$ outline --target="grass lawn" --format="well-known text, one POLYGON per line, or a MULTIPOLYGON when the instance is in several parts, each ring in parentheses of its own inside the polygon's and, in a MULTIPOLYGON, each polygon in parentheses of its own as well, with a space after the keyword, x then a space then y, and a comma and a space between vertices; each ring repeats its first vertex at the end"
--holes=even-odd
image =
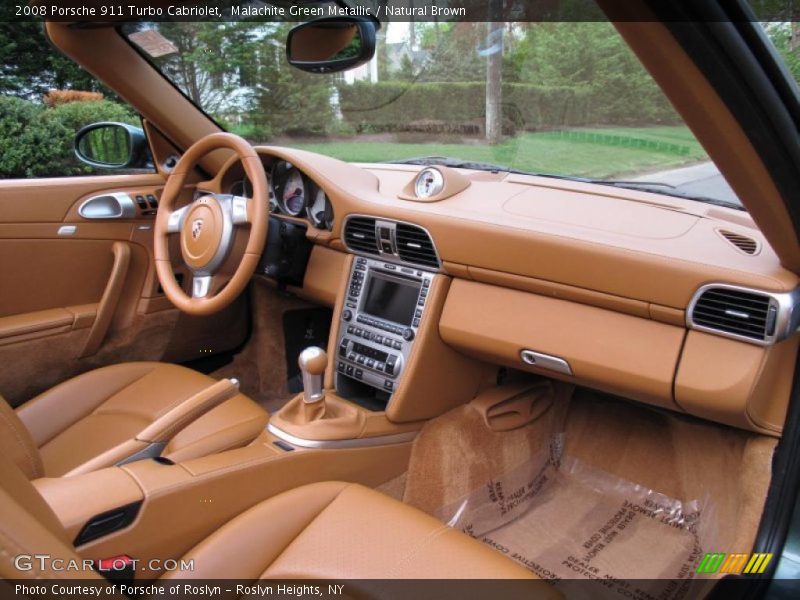
POLYGON ((608 141, 592 141, 581 139, 559 139, 551 133, 524 133, 495 146, 491 146, 471 141, 463 143, 398 143, 355 138, 318 141, 290 141, 290 145, 352 162, 378 162, 429 155, 446 156, 507 166, 521 170, 592 177, 610 177, 671 168, 703 159, 707 156, 686 127, 652 127, 648 128, 607 128, 572 130, 574 132, 600 134, 624 139, 626 144, 642 143, 645 147, 633 147, 613 144, 608 141), (654 145, 647 142, 661 142, 682 147, 684 154, 655 149, 654 145))

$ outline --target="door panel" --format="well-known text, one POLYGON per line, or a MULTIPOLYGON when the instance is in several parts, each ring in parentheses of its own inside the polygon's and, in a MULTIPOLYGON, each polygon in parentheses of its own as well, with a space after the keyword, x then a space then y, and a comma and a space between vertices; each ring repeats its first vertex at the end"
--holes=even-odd
MULTIPOLYGON (((171 361, 189 360, 208 350, 225 351, 242 343, 248 331, 240 328, 236 335, 219 336, 219 324, 231 321, 210 317, 207 322, 193 324, 196 334, 190 345, 172 343, 179 315, 160 290, 153 266, 152 236, 155 210, 147 201, 148 195, 158 198, 165 182, 161 174, 128 175, 0 181, 0 392, 14 406, 67 378, 99 366, 131 360, 161 360, 169 346, 171 361), (120 191, 134 199, 135 213, 130 219, 87 219, 79 214, 79 207, 90 197, 120 191), (144 207, 135 201, 137 196, 144 198, 144 207)), ((192 190, 187 190, 185 201, 190 200, 192 190)), ((183 272, 182 266, 175 266, 177 274, 183 272)), ((174 256, 181 256, 176 246, 174 256)))

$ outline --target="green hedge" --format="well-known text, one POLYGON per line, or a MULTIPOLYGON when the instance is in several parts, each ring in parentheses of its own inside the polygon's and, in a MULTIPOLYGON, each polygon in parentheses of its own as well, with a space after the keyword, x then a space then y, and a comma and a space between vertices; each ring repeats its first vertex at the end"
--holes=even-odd
POLYGON ((88 124, 100 121, 119 121, 140 126, 140 120, 125 107, 107 100, 69 103, 50 108, 44 105, 14 97, 0 95, 0 178, 57 177, 90 174, 96 171, 76 159, 73 148, 74 137, 78 130, 88 124))
MULTIPOLYGON (((485 86, 484 82, 456 83, 413 83, 387 81, 376 84, 363 82, 339 87, 341 111, 346 121, 359 131, 423 131, 470 134, 482 131, 485 114, 485 86)), ((502 103, 505 129, 512 131, 531 131, 602 124, 606 125, 671 124, 681 122, 666 99, 645 95, 608 102, 609 90, 584 87, 547 87, 517 83, 505 83, 503 87, 502 103)))

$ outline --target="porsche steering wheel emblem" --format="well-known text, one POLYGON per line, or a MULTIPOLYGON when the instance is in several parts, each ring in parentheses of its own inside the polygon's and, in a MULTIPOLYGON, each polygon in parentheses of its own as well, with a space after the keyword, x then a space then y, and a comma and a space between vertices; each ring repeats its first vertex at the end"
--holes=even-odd
POLYGON ((192 239, 197 240, 201 233, 203 228, 204 223, 203 219, 197 218, 192 223, 192 239))

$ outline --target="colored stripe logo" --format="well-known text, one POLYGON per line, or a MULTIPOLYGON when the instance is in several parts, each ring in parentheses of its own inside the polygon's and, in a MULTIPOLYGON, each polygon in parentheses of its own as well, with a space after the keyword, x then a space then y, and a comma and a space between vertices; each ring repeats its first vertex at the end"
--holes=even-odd
POLYGON ((735 554, 717 553, 706 553, 697 568, 696 572, 700 574, 760 574, 764 573, 773 556, 772 553, 735 554))

